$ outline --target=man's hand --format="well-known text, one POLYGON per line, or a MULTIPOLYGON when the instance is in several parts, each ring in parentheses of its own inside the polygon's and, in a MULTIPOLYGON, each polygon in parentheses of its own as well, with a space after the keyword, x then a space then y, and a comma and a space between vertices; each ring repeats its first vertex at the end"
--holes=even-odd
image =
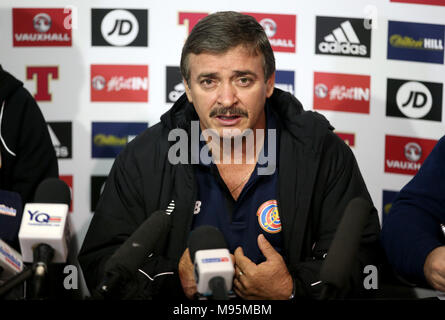
POLYGON ((244 255, 242 248, 238 247, 235 251, 235 270, 234 289, 237 294, 244 299, 259 300, 273 299, 282 300, 289 299, 292 293, 293 287, 293 282, 282 257, 264 237, 263 235, 258 235, 258 246, 265 257, 266 261, 257 265, 244 255))
POLYGON ((189 299, 193 299, 195 294, 197 293, 197 287, 194 275, 194 267, 190 255, 188 247, 184 252, 179 262, 178 271, 181 282, 182 287, 185 294, 189 299))
POLYGON ((424 273, 427 280, 433 288, 440 291, 445 292, 445 246, 440 246, 430 252, 425 261, 424 268, 424 273))

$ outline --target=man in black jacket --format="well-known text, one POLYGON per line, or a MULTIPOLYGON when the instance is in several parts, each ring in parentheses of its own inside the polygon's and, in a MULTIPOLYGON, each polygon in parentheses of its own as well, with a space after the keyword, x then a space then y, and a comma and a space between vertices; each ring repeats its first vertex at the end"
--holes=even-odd
MULTIPOLYGON (((333 128, 324 117, 313 112, 305 112, 297 98, 274 87, 275 62, 272 50, 263 29, 252 17, 233 12, 223 12, 210 15, 199 22, 192 31, 183 48, 181 66, 186 92, 162 118, 160 123, 150 128, 133 140, 116 159, 79 255, 79 259, 89 288, 93 291, 102 279, 106 261, 153 211, 166 208, 173 199, 176 206, 172 216, 172 228, 153 255, 147 257, 132 283, 121 288, 121 298, 196 297, 196 287, 187 242, 190 231, 201 225, 214 225, 221 230, 232 254, 236 272, 233 287, 236 294, 243 299, 288 299, 292 297, 318 297, 320 293, 320 269, 349 200, 360 197, 371 200, 351 150, 332 132, 333 128), (187 138, 186 148, 178 148, 172 136, 187 138), (236 151, 242 155, 236 162, 236 151)), ((363 266, 377 263, 379 223, 375 208, 366 225, 346 294, 360 290, 362 286, 363 266)))
POLYGON ((0 189, 12 191, 19 193, 24 203, 32 201, 38 184, 46 178, 53 177, 58 177, 58 164, 54 148, 51 141, 45 120, 36 102, 29 92, 23 87, 23 83, 0 67, 0 133, 1 137, 0 148, 0 189))
MULTIPOLYGON (((23 83, 0 67, 0 189, 15 194, 19 194, 23 205, 33 201, 35 192, 38 186, 45 178, 58 177, 58 165, 55 151, 51 141, 46 122, 35 100, 29 92, 23 87, 23 83)), ((10 217, 8 228, 3 227, 0 238, 20 252, 18 234, 20 225, 17 221, 17 216, 10 217)), ((5 299, 22 299, 24 295, 23 287, 18 285, 5 299)))
MULTIPOLYGON (((23 87, 23 83, 0 67, 0 189, 8 192, 19 193, 23 205, 33 201, 36 188, 45 178, 58 177, 58 164, 54 148, 52 144, 45 120, 36 102, 29 92, 23 87)), ((19 225, 15 221, 10 225, 15 225, 15 230, 7 229, 3 235, 5 241, 19 251, 18 237, 19 225)))

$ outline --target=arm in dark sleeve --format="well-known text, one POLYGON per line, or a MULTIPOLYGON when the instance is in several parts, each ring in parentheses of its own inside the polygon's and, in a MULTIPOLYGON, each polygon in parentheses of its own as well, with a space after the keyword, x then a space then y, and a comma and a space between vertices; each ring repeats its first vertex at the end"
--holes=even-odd
POLYGON ((125 169, 126 161, 131 161, 126 158, 125 149, 116 159, 111 170, 106 182, 105 187, 98 204, 80 251, 78 257, 88 287, 91 291, 96 287, 103 278, 105 263, 111 256, 125 241, 143 222, 146 218, 143 207, 143 200, 141 194, 142 190, 140 178, 131 174, 125 169))
MULTIPOLYGON (((25 97, 24 101, 25 105, 20 119, 15 119, 11 122, 5 125, 7 126, 19 124, 21 129, 18 137, 17 146, 15 151, 16 155, 15 163, 12 169, 12 174, 11 178, 12 184, 12 190, 18 192, 22 197, 24 203, 33 201, 34 194, 37 187, 44 179, 51 177, 58 177, 58 164, 54 148, 50 138, 46 122, 37 104, 29 92, 20 87, 21 93, 19 94, 25 97)), ((6 117, 9 108, 16 108, 14 99, 11 99, 9 104, 5 110, 6 117)))
MULTIPOLYGON (((300 288, 301 294, 318 297, 323 284, 317 284, 320 280, 319 275, 325 256, 329 249, 338 226, 349 202, 356 197, 361 197, 367 200, 372 204, 372 200, 367 189, 354 156, 350 148, 333 133, 329 132, 324 143, 323 153, 316 182, 310 220, 310 226, 314 243, 311 253, 305 260, 297 266, 295 274, 297 280, 301 284, 300 288)), ((342 295, 345 296, 358 294, 363 288, 363 268, 367 265, 378 265, 380 259, 381 251, 378 240, 380 229, 380 225, 377 210, 373 208, 364 229, 353 269, 350 277, 350 281, 342 295)))
MULTIPOLYGON (((80 251, 78 255, 78 259, 89 290, 92 295, 104 278, 106 264, 109 259, 121 246, 144 222, 156 209, 147 209, 145 194, 153 197, 153 203, 156 203, 157 196, 144 187, 143 180, 133 153, 135 148, 130 147, 131 142, 117 157, 112 167, 80 251)), ((169 259, 164 256, 164 239, 159 239, 159 245, 152 256, 147 254, 139 270, 132 278, 125 277, 125 281, 118 283, 112 296, 121 299, 150 299, 158 295, 165 281, 169 281, 173 283, 179 282, 176 275, 177 263, 174 259, 169 259), (160 274, 166 274, 162 277, 155 277, 160 274)), ((157 185, 153 179, 152 184, 157 185)))
POLYGON ((440 223, 445 223, 445 136, 437 144, 413 179, 399 192, 383 225, 381 239, 389 262, 399 274, 409 280, 419 284, 426 284, 423 268, 426 258, 431 251, 440 246, 444 245, 444 239, 440 227, 440 223))

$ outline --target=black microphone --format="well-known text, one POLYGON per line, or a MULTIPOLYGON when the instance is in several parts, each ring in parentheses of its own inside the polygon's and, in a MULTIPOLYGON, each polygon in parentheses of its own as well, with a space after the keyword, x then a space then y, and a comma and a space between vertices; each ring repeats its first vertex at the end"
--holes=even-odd
POLYGON ((195 279, 197 286, 197 292, 214 300, 228 300, 228 293, 231 289, 234 272, 234 268, 230 256, 223 234, 215 227, 206 225, 198 227, 191 232, 189 239, 188 246, 190 254, 195 270, 195 279))
POLYGON ((160 245, 161 239, 163 239, 169 231, 171 227, 171 213, 174 209, 174 202, 171 202, 167 211, 161 210, 157 211, 151 214, 138 228, 117 250, 106 263, 103 281, 93 293, 93 298, 97 299, 118 297, 120 293, 116 292, 120 285, 133 277, 144 262, 160 245))
POLYGON ((333 240, 329 249, 325 260, 321 268, 320 277, 323 287, 320 298, 321 300, 334 299, 347 287, 354 265, 354 260, 358 251, 363 231, 373 207, 370 202, 362 198, 354 198, 349 203, 346 208, 343 216, 339 224, 333 240))
POLYGON ((36 190, 34 197, 34 203, 44 203, 61 204, 65 204, 69 206, 71 201, 71 191, 68 185, 63 181, 57 178, 48 178, 41 182, 36 190))

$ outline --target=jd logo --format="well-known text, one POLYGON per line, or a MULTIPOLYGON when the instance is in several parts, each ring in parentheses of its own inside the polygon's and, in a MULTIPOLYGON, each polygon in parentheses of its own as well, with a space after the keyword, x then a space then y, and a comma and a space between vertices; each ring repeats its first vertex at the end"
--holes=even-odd
POLYGON ((103 38, 111 44, 115 46, 125 46, 133 42, 136 38, 139 32, 139 26, 138 21, 134 15, 130 11, 124 10, 113 10, 106 15, 103 20, 101 26, 101 30, 103 38))
POLYGON ((144 9, 119 9, 103 8, 97 9, 93 8, 91 18, 91 38, 93 46, 138 46, 147 47, 148 43, 148 10, 144 9))
POLYGON ((420 108, 425 106, 428 100, 426 94, 422 92, 412 91, 410 91, 408 99, 406 103, 402 104, 402 107, 410 106, 413 108, 420 108), (419 104, 419 97, 421 102, 419 104))
POLYGON ((422 118, 430 112, 433 105, 433 98, 431 93, 429 89, 423 84, 419 82, 414 81, 410 81, 402 85, 399 89, 397 93, 396 98, 397 105, 399 109, 402 113, 408 117, 413 118, 422 118))
POLYGON ((113 28, 107 35, 108 36, 109 36, 116 32, 119 36, 123 36, 127 35, 132 31, 133 27, 132 21, 124 19, 121 20, 117 19, 113 28))
POLYGON ((387 79, 386 110, 386 115, 393 117, 428 120, 442 122, 442 107, 443 85, 442 83, 438 83, 412 80, 396 79, 387 79))

